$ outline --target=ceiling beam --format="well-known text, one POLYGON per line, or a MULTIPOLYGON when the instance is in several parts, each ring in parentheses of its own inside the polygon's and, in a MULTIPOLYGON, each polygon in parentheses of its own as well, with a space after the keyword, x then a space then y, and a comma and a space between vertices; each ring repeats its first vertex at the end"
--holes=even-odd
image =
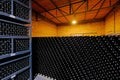
MULTIPOLYGON (((78 14, 88 12, 90 12, 95 11, 100 9, 93 9, 93 10, 84 11, 75 13, 75 15, 78 14)), ((116 7, 118 5, 120 5, 120 4, 117 4, 115 5, 102 8, 99 10, 103 9, 116 7)), ((62 17, 64 16, 56 16, 58 17, 56 18, 62 17)), ((69 16, 70 14, 66 15, 65 16, 69 16)), ((51 17, 51 19, 52 19, 52 18, 51 17)))
POLYGON ((37 4, 39 3, 34 0, 32 0, 35 4, 44 10, 44 11, 48 13, 58 21, 62 23, 59 19, 52 14, 42 6, 39 4, 37 4))
POLYGON ((83 3, 77 7, 78 8, 74 10, 73 13, 74 15, 75 13, 85 2, 81 2, 83 3))
POLYGON ((93 17, 96 18, 100 11, 105 1, 106 0, 103 0, 103 1, 100 6, 100 7, 97 12, 95 16, 93 17))
MULTIPOLYGON (((114 9, 118 6, 120 6, 120 0, 118 0, 113 6, 115 7, 111 7, 113 8, 109 11, 109 13, 105 15, 105 19, 113 10, 114 12, 114 9)), ((110 1, 111 1, 112 0, 110 0, 110 1)))
POLYGON ((56 7, 56 9, 60 10, 59 11, 65 19, 69 22, 70 21, 66 18, 62 12, 54 2, 53 0, 50 0, 52 4, 56 7))
MULTIPOLYGON (((71 5, 76 4, 77 4, 84 1, 84 0, 80 1, 72 3, 71 4, 71 5)), ((62 8, 70 5, 68 4, 64 4, 66 5, 63 5, 57 8, 62 8)), ((48 11, 55 10, 57 9, 55 8, 53 9, 48 10, 48 11)), ((43 13, 42 11, 41 13, 43 13)))
POLYGON ((68 15, 70 13, 64 12, 66 11, 61 10, 62 12, 68 15))
POLYGON ((111 6, 112 2, 111 4, 111 0, 109 0, 110 6, 111 6))
POLYGON ((89 10, 91 10, 99 4, 102 0, 100 0, 89 10))
POLYGON ((86 0, 86 11, 88 11, 88 0, 86 0))
POLYGON ((70 14, 74 13, 72 11, 72 6, 70 2, 69 7, 69 14, 70 14))
POLYGON ((86 10, 84 19, 86 19, 86 15, 88 10, 88 0, 86 0, 86 10))
POLYGON ((71 0, 68 0, 69 4, 69 14, 72 14, 72 9, 71 0))

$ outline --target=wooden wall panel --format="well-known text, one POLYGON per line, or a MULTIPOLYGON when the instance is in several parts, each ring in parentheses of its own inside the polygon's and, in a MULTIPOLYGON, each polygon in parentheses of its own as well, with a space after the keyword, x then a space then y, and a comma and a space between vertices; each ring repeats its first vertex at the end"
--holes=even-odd
POLYGON ((120 8, 119 6, 116 10, 115 15, 115 23, 116 29, 116 33, 120 33, 120 8))
POLYGON ((106 17, 105 24, 105 34, 113 34, 120 33, 120 6, 113 11, 106 17))
POLYGON ((35 16, 33 13, 32 29, 32 37, 44 37, 57 36, 57 30, 56 25, 52 24, 41 19, 38 19, 38 22, 35 18, 34 20, 35 16))
POLYGON ((68 36, 75 35, 80 34, 78 35, 82 34, 90 36, 88 35, 92 36, 90 35, 104 35, 104 21, 101 22, 97 22, 84 24, 78 25, 64 26, 58 26, 57 30, 58 32, 58 36, 68 36))
POLYGON ((110 34, 114 33, 114 12, 110 13, 107 17, 105 21, 105 34, 110 34))

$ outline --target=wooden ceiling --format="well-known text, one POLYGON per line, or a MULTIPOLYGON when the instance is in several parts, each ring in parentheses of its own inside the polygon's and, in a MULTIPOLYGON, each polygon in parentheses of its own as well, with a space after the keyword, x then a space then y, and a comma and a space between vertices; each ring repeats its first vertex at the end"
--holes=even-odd
POLYGON ((103 20, 110 11, 112 11, 118 4, 119 6, 120 0, 32 0, 32 5, 33 11, 37 12, 43 17, 41 18, 46 18, 47 20, 52 22, 58 25, 65 24, 70 24, 73 19, 77 20, 79 23, 83 22, 96 21, 103 20))

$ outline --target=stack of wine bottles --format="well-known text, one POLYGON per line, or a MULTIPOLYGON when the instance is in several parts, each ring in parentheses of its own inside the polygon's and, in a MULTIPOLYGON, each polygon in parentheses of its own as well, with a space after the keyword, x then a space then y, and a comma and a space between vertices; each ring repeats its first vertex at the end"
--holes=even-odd
POLYGON ((21 70, 21 69, 26 67, 29 66, 29 57, 27 56, 24 57, 16 59, 13 60, 8 63, 6 63, 0 64, 0 72, 1 76, 0 74, 0 79, 2 79, 7 76, 8 76, 13 73, 18 71, 21 70))
POLYGON ((13 36, 28 36, 29 32, 29 28, 22 25, 15 24, 2 21, 0 21, 0 35, 13 36))
POLYGON ((44 38, 46 37, 40 38, 33 38, 33 70, 34 74, 40 73, 46 76, 49 76, 55 79, 62 80, 97 80, 106 79, 111 80, 109 79, 118 80, 120 77, 120 36, 103 36, 91 37, 86 36, 82 37, 52 37, 44 38))
POLYGON ((22 51, 27 50, 29 50, 29 39, 14 39, 14 52, 22 51))
POLYGON ((14 80, 28 80, 30 75, 30 69, 28 69, 24 71, 16 76, 14 80))
POLYGON ((29 20, 29 11, 30 13, 29 4, 29 0, 17 0, 19 1, 23 4, 26 6, 24 6, 15 1, 13 1, 13 14, 12 14, 11 10, 12 9, 11 6, 12 5, 11 0, 0 0, 0 10, 1 12, 5 12, 5 13, 14 15, 15 16, 28 20, 29 20))
POLYGON ((31 29, 31 10, 32 12, 31 5, 31 0, 0 0, 0 80, 32 80, 32 64, 31 59, 32 55, 31 48, 31 29))
POLYGON ((10 53, 11 53, 11 39, 7 39, 3 38, 4 39, 0 39, 0 56, 3 55, 10 53))
POLYGON ((9 0, 0 0, 0 11, 10 14, 11 14, 11 1, 9 0))
POLYGON ((15 2, 14 3, 14 14, 13 12, 14 15, 24 19, 27 19, 28 21, 29 17, 29 8, 27 8, 15 2))

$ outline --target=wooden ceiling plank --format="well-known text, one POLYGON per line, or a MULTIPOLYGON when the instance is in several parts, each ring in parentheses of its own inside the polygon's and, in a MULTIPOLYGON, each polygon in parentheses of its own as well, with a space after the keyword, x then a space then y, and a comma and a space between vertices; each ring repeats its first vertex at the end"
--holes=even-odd
POLYGON ((66 14, 68 14, 68 13, 62 10, 60 10, 66 14))
POLYGON ((112 6, 118 2, 120 1, 120 0, 111 0, 111 4, 112 6))
POLYGON ((50 0, 53 5, 58 9, 65 19, 69 22, 69 21, 61 11, 58 7, 54 2, 53 0, 50 0))
MULTIPOLYGON (((120 4, 117 4, 117 5, 110 6, 101 8, 101 9, 112 8, 117 6, 118 5, 120 5, 120 4)), ((100 9, 96 9, 92 10, 88 10, 87 12, 89 12, 98 10, 100 9)), ((75 13, 78 14, 86 12, 85 11, 81 12, 75 13)))
POLYGON ((104 18, 107 13, 109 13, 109 11, 113 8, 107 8, 109 9, 104 9, 100 10, 99 14, 95 17, 97 18, 104 18))
POLYGON ((69 7, 70 6, 65 6, 67 7, 59 8, 63 13, 64 15, 69 14, 69 10, 70 12, 69 7))
POLYGON ((94 20, 100 11, 105 1, 106 0, 103 0, 103 1, 99 9, 98 10, 98 11, 95 16, 94 18, 94 20))
MULTIPOLYGON (((120 5, 120 0, 119 0, 115 3, 117 4, 114 4, 112 8, 109 12, 109 13, 104 16, 106 17, 113 11, 115 11, 113 10, 117 7, 116 6, 120 5)), ((112 0, 110 0, 110 1, 111 1, 112 0)), ((112 5, 112 4, 111 3, 111 5, 112 5)))
POLYGON ((109 0, 110 6, 112 5, 111 0, 109 0))
POLYGON ((69 23, 63 18, 65 17, 62 17, 58 19, 60 20, 64 23, 69 23))
POLYGON ((110 0, 106 0, 103 5, 102 8, 105 7, 111 6, 110 5, 110 0))
POLYGON ((85 2, 82 3, 82 4, 77 7, 78 8, 74 10, 73 13, 74 15, 75 13, 85 2))
POLYGON ((62 22, 60 20, 56 18, 56 17, 43 7, 35 1, 33 0, 34 3, 40 7, 45 10, 45 12, 49 13, 49 14, 55 18, 60 22, 62 22))
POLYGON ((75 19, 79 21, 84 20, 84 18, 85 14, 83 13, 81 14, 79 14, 75 15, 75 19))
POLYGON ((54 18, 50 20, 54 21, 56 24, 57 25, 58 24, 62 24, 62 23, 58 21, 54 18))
POLYGON ((89 10, 91 10, 99 4, 102 0, 100 0, 89 10))
MULTIPOLYGON (((73 11, 74 11, 76 10, 76 11, 73 15, 72 10, 72 9, 74 5, 72 5, 72 2, 68 2, 69 1, 73 1, 71 0, 67 0, 67 2, 67 4, 61 4, 66 2, 66 0, 65 2, 61 2, 59 6, 59 2, 58 5, 54 0, 50 0, 49 1, 50 3, 53 7, 46 9, 48 8, 44 7, 45 6, 43 5, 47 3, 42 4, 41 3, 39 4, 40 3, 36 0, 32 0, 38 3, 38 6, 36 3, 32 3, 37 5, 34 7, 34 4, 33 6, 33 10, 37 10, 36 11, 41 13, 44 12, 45 12, 49 15, 47 16, 43 15, 43 19, 48 18, 49 20, 51 19, 52 21, 49 22, 57 23, 55 24, 59 23, 61 24, 66 22, 67 24, 67 20, 69 23, 70 19, 66 16, 71 15, 73 16, 74 15, 80 14, 79 15, 83 14, 82 17, 83 15, 83 19, 78 21, 82 21, 92 19, 98 19, 107 17, 104 15, 107 15, 109 12, 115 10, 113 9, 117 7, 117 5, 120 5, 120 4, 117 3, 117 1, 119 1, 120 3, 120 0, 95 0, 96 1, 92 0, 91 1, 89 0, 84 0, 80 1, 80 5, 79 3, 75 3, 78 4, 76 8, 75 7, 73 11), (92 12, 90 11, 97 11, 92 15, 88 14, 88 12, 92 12), (68 6, 64 8, 66 9, 62 8, 62 9, 58 7, 65 6, 63 5, 67 5, 68 6), (53 13, 50 12, 51 8, 52 10, 54 7, 55 12, 53 13), (51 1, 52 1, 56 4, 52 4, 54 3, 51 4, 51 1), (55 21, 52 20, 52 19, 57 20, 55 21), (102 10, 102 9, 106 9, 107 10, 102 10), (41 9, 41 11, 38 10, 41 9), (103 17, 100 16, 103 15, 103 17), (88 1, 89 3, 86 2, 88 1), (75 9, 79 9, 77 10, 75 9), (81 5, 82 4, 84 5, 81 5)), ((43 1, 45 2, 48 0, 43 1)), ((75 1, 76 2, 79 0, 75 1)), ((61 0, 63 1, 65 0, 63 0, 61 0)))
POLYGON ((54 18, 54 17, 50 15, 50 14, 46 12, 45 15, 48 19, 53 18, 54 18))
MULTIPOLYGON (((71 3, 71 5, 76 4, 84 1, 77 1, 79 2, 71 3)), ((70 5, 68 4, 67 6, 66 4, 57 8, 60 8, 65 7, 70 5)), ((57 9, 55 8, 53 9, 49 9, 48 11, 57 9)))
MULTIPOLYGON (((114 6, 110 6, 102 8, 100 10, 103 9, 116 7, 118 5, 112 5, 114 6)), ((87 12, 90 12, 99 10, 99 9, 96 9, 92 10, 88 10, 87 12)), ((78 14, 84 13, 87 11, 82 11, 84 12, 79 12, 75 13, 75 15, 78 14)), ((58 16, 55 18, 64 17, 62 16, 58 16)), ((66 15, 64 16, 67 16, 72 15, 70 14, 66 15)))

